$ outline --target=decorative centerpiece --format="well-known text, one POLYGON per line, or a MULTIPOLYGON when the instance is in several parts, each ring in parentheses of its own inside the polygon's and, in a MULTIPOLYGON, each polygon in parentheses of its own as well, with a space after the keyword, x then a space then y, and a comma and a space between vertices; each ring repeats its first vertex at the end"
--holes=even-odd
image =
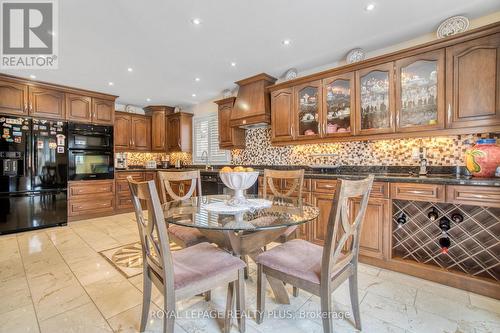
POLYGON ((436 33, 438 38, 443 38, 457 34, 463 32, 467 30, 469 26, 469 18, 462 16, 454 16, 449 18, 448 18, 441 23, 438 28, 436 33))
POLYGON ((247 168, 238 166, 233 169, 230 167, 223 167, 219 173, 221 179, 226 186, 234 191, 234 195, 227 203, 228 205, 233 206, 239 206, 248 205, 249 201, 244 197, 244 191, 252 186, 258 179, 259 173, 252 168, 247 168))

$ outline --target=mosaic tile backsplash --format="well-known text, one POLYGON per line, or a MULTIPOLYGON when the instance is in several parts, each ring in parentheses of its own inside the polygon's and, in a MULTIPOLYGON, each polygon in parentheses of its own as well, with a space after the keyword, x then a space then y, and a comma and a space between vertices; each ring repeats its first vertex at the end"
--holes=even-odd
POLYGON ((169 153, 171 154, 163 153, 143 153, 127 152, 127 161, 128 165, 144 165, 146 161, 151 160, 161 161, 167 159, 173 166, 177 160, 180 160, 182 164, 188 165, 192 163, 192 159, 191 154, 187 153, 169 153))
POLYGON ((429 165, 440 166, 464 166, 465 150, 480 137, 489 137, 500 138, 500 133, 475 134, 428 138, 397 139, 385 140, 349 142, 314 144, 290 146, 271 146, 270 128, 247 129, 246 138, 246 149, 232 150, 232 164, 237 165, 383 165, 406 166, 418 165, 419 161, 412 159, 412 148, 417 147, 425 147, 427 151, 427 158, 429 165))

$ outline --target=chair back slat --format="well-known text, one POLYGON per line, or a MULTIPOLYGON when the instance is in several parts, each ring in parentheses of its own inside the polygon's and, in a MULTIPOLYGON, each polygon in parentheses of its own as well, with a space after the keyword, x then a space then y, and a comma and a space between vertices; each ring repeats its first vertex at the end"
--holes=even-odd
POLYGON ((194 194, 196 189, 198 197, 202 195, 201 184, 201 178, 199 170, 195 170, 191 171, 170 171, 172 172, 164 171, 159 171, 158 175, 161 186, 161 188, 163 203, 168 201, 167 193, 171 199, 176 201, 185 200, 191 198, 194 194), (184 195, 179 195, 174 192, 171 186, 171 182, 181 182, 184 181, 191 181, 189 189, 184 195))
POLYGON ((357 181, 347 180, 339 180, 337 183, 333 206, 331 210, 327 227, 326 239, 323 252, 321 279, 321 283, 328 283, 335 265, 340 260, 341 256, 346 260, 350 260, 353 264, 357 264, 359 248, 359 237, 367 206, 373 182, 374 176, 372 175, 362 180, 357 181), (349 204, 352 199, 361 197, 360 209, 355 216, 350 216, 349 204))
POLYGON ((154 181, 138 182, 134 181, 132 177, 127 177, 132 197, 132 201, 138 226, 143 256, 144 274, 148 273, 148 270, 151 270, 163 279, 167 285, 173 285, 173 264, 171 252, 169 244, 170 244, 163 212, 154 181), (148 217, 146 220, 141 204, 141 200, 146 202, 148 217))
POLYGON ((304 169, 296 170, 280 170, 264 169, 263 190, 262 195, 267 196, 267 185, 270 188, 272 195, 276 197, 287 198, 292 196, 294 192, 298 192, 298 199, 302 199, 302 192, 304 176, 304 169), (292 186, 284 193, 280 192, 275 186, 274 179, 278 179, 293 180, 292 186))

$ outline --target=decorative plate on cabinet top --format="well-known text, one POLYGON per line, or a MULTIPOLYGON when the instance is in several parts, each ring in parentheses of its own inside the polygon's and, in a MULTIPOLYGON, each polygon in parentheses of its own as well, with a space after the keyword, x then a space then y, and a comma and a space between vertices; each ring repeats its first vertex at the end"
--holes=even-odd
POLYGON ((228 98, 232 96, 232 93, 230 89, 224 89, 222 92, 223 98, 228 98))
POLYGON ((361 61, 365 59, 365 52, 363 49, 359 48, 355 48, 348 52, 348 53, 346 57, 346 62, 349 64, 361 61))
POLYGON ((298 75, 298 73, 297 69, 293 68, 289 68, 291 69, 287 70, 284 76, 284 77, 286 81, 296 79, 298 75))
POLYGON ((469 26, 469 19, 464 16, 455 16, 448 18, 441 23, 438 28, 436 33, 438 38, 443 38, 463 32, 467 30, 469 26))

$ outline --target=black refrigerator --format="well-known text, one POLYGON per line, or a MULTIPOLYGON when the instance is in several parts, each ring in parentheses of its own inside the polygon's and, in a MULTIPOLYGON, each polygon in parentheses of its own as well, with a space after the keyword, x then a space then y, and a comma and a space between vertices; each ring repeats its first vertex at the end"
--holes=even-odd
POLYGON ((58 225, 63 225, 67 223, 67 172, 68 168, 67 141, 67 123, 59 121, 0 115, 0 234, 5 234, 58 225))

